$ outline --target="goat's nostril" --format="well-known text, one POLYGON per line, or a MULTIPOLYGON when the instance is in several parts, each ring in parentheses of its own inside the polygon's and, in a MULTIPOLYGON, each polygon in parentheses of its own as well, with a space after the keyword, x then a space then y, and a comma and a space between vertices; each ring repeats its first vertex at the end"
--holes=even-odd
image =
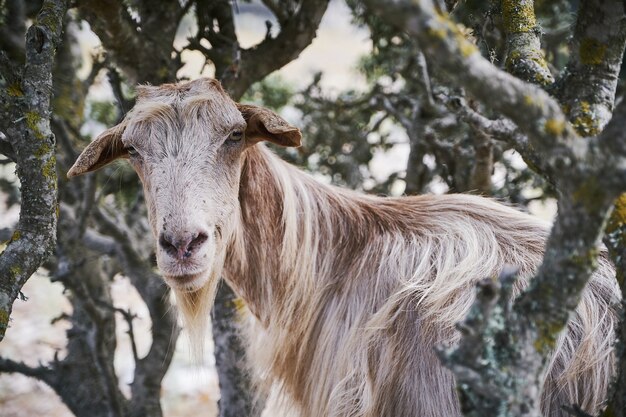
POLYGON ((199 233, 193 237, 189 236, 185 238, 177 239, 162 233, 159 238, 159 244, 165 252, 172 257, 180 260, 190 258, 193 254, 203 243, 207 241, 208 237, 205 233, 199 233))
POLYGON ((195 236, 189 244, 187 248, 186 258, 191 255, 191 252, 195 251, 195 250, 203 244, 208 239, 207 235, 203 233, 199 233, 199 234, 195 236), (187 256, 187 252, 188 253, 190 254, 187 256))
POLYGON ((173 239, 169 236, 164 235, 166 234, 161 234, 159 238, 159 243, 162 248, 169 254, 175 256, 175 255, 178 251, 176 246, 172 243, 173 239))

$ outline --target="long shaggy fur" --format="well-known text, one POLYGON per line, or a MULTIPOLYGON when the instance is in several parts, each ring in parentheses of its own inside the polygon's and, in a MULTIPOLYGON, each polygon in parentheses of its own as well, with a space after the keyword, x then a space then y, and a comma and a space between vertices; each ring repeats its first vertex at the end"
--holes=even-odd
MULTIPOLYGON (((454 344, 459 338, 453 325, 463 319, 473 302, 475 283, 484 277, 497 277, 505 264, 516 265, 520 271, 519 293, 540 262, 549 225, 488 199, 469 195, 455 195, 384 198, 367 196, 321 184, 275 157, 263 147, 255 146, 246 151, 240 187, 240 218, 229 248, 224 271, 227 279, 246 301, 255 318, 250 337, 250 361, 261 380, 265 382, 282 414, 304 417, 459 416, 453 375, 439 363, 434 347, 454 344)), ((543 395, 543 408, 545 416, 565 416, 560 406, 575 403, 593 415, 600 410, 614 368, 612 348, 619 292, 611 265, 603 257, 564 335, 560 338, 546 378, 543 395)))
MULTIPOLYGON (((219 277, 223 275, 246 303, 251 313, 249 360, 258 378, 272 396, 273 416, 322 417, 459 417, 454 378, 437 359, 434 347, 454 345, 460 337, 453 326, 464 318, 473 302, 475 283, 486 277, 497 277, 506 264, 518 266, 521 276, 514 293, 521 292, 541 261, 549 225, 484 197, 454 195, 383 198, 368 196, 318 183, 309 176, 279 159, 255 141, 268 139, 290 147, 299 144, 298 131, 267 109, 236 105, 214 80, 197 80, 191 83, 140 88, 137 105, 122 124, 102 134, 80 156, 69 175, 79 175, 128 154, 124 147, 132 146, 144 156, 132 162, 143 182, 154 234, 188 234, 203 230, 208 240, 187 260, 176 259, 157 247, 157 261, 166 281, 174 288, 178 305, 197 348, 201 345, 219 277), (235 145, 225 142, 232 129, 245 129, 250 137, 235 145)), ((614 369, 613 338, 620 293, 611 266, 603 255, 564 334, 559 339, 543 386, 542 407, 546 417, 565 417, 560 406, 577 404, 592 415, 598 414, 614 369)))

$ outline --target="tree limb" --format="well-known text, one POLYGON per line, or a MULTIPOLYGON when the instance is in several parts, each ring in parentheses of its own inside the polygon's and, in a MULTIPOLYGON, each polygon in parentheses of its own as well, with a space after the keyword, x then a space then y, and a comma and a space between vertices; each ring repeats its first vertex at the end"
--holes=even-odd
POLYGON ((256 46, 241 51, 241 64, 236 75, 223 81, 224 86, 235 100, 241 97, 254 81, 263 79, 267 75, 297 58, 300 54, 313 40, 319 25, 328 5, 329 0, 308 0, 302 2, 297 10, 281 28, 280 33, 274 38, 267 38, 256 46))
POLYGON ((542 86, 547 86, 553 83, 554 79, 546 63, 541 47, 540 30, 536 22, 534 7, 534 0, 502 0, 501 4, 507 48, 507 58, 505 62, 506 69, 512 74, 525 81, 542 86))
POLYGON ((79 3, 79 11, 90 24, 93 31, 97 34, 106 50, 111 54, 112 61, 118 65, 133 84, 147 82, 154 84, 159 84, 173 81, 180 64, 171 58, 172 45, 179 21, 171 17, 179 15, 178 11, 180 7, 177 1, 171 2, 165 2, 170 6, 164 7, 160 5, 156 7, 148 2, 141 2, 141 9, 144 14, 144 19, 140 25, 133 20, 128 11, 125 2, 121 0, 86 0, 79 3), (141 24, 146 24, 152 28, 157 25, 157 29, 150 32, 141 30, 141 24), (168 15, 173 6, 174 14, 168 15), (147 33, 153 34, 148 37, 147 33))
POLYGON ((574 130, 567 121, 558 103, 544 91, 496 68, 487 60, 482 57, 475 46, 465 39, 454 23, 433 11, 428 5, 429 1, 417 2, 395 0, 385 7, 378 1, 368 0, 369 5, 376 5, 385 18, 399 26, 417 38, 431 66, 450 74, 454 74, 454 81, 474 97, 493 109, 500 112, 514 122, 525 135, 532 139, 532 144, 537 154, 549 155, 554 146, 559 151, 552 152, 550 160, 541 161, 540 170, 550 173, 555 168, 569 166, 574 159, 572 143, 578 139, 574 130))
POLYGON ((19 115, 8 128, 7 136, 11 141, 17 157, 17 172, 21 182, 22 202, 18 226, 8 246, 0 256, 0 341, 4 337, 13 303, 23 285, 50 253, 54 245, 56 232, 56 204, 57 182, 55 152, 55 139, 50 129, 50 96, 52 88, 52 68, 55 50, 59 42, 67 5, 67 0, 46 0, 43 5, 34 25, 29 28, 26 39, 26 59, 21 86, 22 96, 15 97, 14 108, 19 115))
POLYGON ((522 157, 528 166, 545 177, 554 184, 554 179, 540 169, 541 162, 537 153, 530 144, 528 139, 511 120, 505 118, 501 118, 493 120, 489 119, 470 107, 463 98, 455 97, 447 105, 451 107, 458 113, 462 120, 469 124, 474 128, 491 136, 493 139, 507 143, 517 151, 522 157))
POLYGON ((570 47, 570 58, 562 77, 557 82, 555 92, 574 127, 581 136, 593 136, 599 133, 610 120, 614 104, 616 89, 626 42, 626 20, 624 16, 625 4, 620 0, 582 0, 580 4, 573 38, 570 47))
POLYGON ((52 369, 44 366, 32 367, 22 362, 18 362, 8 359, 0 357, 0 373, 19 373, 23 375, 35 378, 42 381, 47 382, 50 378, 53 371, 52 369))

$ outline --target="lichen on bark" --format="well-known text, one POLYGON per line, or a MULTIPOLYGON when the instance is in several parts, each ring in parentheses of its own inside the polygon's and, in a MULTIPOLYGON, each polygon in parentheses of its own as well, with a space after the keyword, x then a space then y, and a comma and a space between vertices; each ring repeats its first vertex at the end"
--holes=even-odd
POLYGON ((541 48, 540 35, 541 31, 536 22, 533 0, 524 0, 520 1, 510 0, 501 0, 501 6, 507 45, 507 57, 505 63, 505 67, 508 72, 526 81, 542 86, 549 86, 555 81, 547 65, 544 53, 541 48))
POLYGON ((13 304, 25 282, 51 253, 55 241, 57 220, 55 139, 50 128, 50 94, 52 90, 52 69, 56 47, 61 40, 62 21, 67 9, 67 0, 45 0, 35 22, 28 30, 26 36, 25 63, 22 68, 6 65, 2 66, 2 77, 5 81, 12 80, 6 88, 8 93, 0 100, 6 103, 10 122, 0 121, 0 126, 7 134, 17 158, 17 173, 21 183, 22 204, 17 229, 7 247, 0 255, 0 341, 4 336, 13 304))

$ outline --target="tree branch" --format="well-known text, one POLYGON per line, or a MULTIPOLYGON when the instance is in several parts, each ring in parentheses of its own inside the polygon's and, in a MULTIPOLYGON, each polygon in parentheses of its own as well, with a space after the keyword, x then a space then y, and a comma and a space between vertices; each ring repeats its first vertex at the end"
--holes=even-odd
POLYGON ((490 195, 492 187, 491 177, 494 168, 493 153, 493 144, 490 136, 481 130, 473 128, 473 142, 475 153, 474 164, 472 168, 470 182, 470 188, 484 195, 490 195))
POLYGON ((302 51, 311 43, 315 36, 320 22, 328 6, 328 0, 309 0, 301 2, 299 8, 281 28, 280 33, 274 38, 267 38, 256 46, 241 51, 241 64, 234 76, 223 80, 223 84, 235 100, 241 97, 252 83, 263 78, 267 75, 297 58, 302 51))
POLYGON ((34 367, 29 366, 22 362, 18 362, 8 359, 0 357, 0 373, 19 373, 26 376, 32 377, 45 382, 49 381, 53 370, 47 367, 42 366, 34 367))
POLYGON ((576 133, 567 121, 558 103, 544 91, 498 69, 480 55, 476 47, 463 36, 454 23, 436 13, 428 1, 416 2, 397 0, 393 1, 386 8, 377 0, 367 0, 372 7, 379 5, 377 9, 387 19, 416 37, 429 61, 429 65, 449 74, 454 74, 453 80, 456 84, 465 88, 467 92, 491 108, 500 112, 514 122, 524 134, 528 136, 537 154, 551 155, 550 160, 541 161, 540 169, 550 174, 554 169, 569 166, 574 159, 572 143, 578 139, 576 133), (551 153, 554 147, 559 149, 551 153))
POLYGON ((624 16, 625 4, 620 0, 582 0, 580 4, 573 38, 570 47, 570 59, 562 77, 558 80, 555 92, 574 127, 581 136, 593 136, 601 132, 610 119, 614 104, 617 84, 626 42, 626 20, 624 16))
POLYGON ((554 178, 550 178, 548 174, 540 169, 541 162, 537 153, 529 143, 528 137, 522 133, 516 125, 510 120, 505 118, 501 118, 494 120, 489 119, 470 107, 462 97, 454 97, 446 104, 458 113, 462 120, 469 124, 474 128, 488 135, 494 139, 506 143, 515 149, 522 157, 528 166, 545 177, 550 181, 554 183, 554 178))
POLYGON ((180 66, 180 62, 171 58, 172 45, 179 21, 172 17, 179 17, 180 6, 177 1, 167 3, 166 7, 160 5, 156 8, 152 2, 140 2, 139 6, 144 14, 141 25, 137 24, 130 15, 123 0, 86 0, 79 3, 79 10, 83 16, 90 24, 93 31, 97 34, 106 50, 111 54, 112 61, 120 67, 133 84, 148 82, 154 84, 159 84, 173 81, 177 70, 180 66), (152 32, 140 30, 143 24, 153 28, 152 32), (154 30, 154 25, 159 26, 154 30))
POLYGON ((56 204, 57 182, 55 152, 55 139, 50 130, 50 96, 52 88, 52 68, 55 50, 59 42, 67 5, 67 0, 46 0, 43 5, 34 25, 29 28, 26 39, 26 59, 21 86, 22 96, 17 97, 14 104, 22 115, 8 127, 7 136, 11 141, 17 157, 17 172, 21 182, 22 202, 18 226, 8 246, 0 256, 0 341, 4 337, 13 303, 23 285, 50 253, 54 245, 56 234, 56 204))
POLYGON ((509 0, 502 0, 501 4, 507 48, 507 57, 505 64, 507 71, 525 81, 542 86, 549 86, 555 81, 547 66, 541 46, 540 35, 540 30, 537 25, 534 10, 534 0, 523 0, 519 1, 509 0))

